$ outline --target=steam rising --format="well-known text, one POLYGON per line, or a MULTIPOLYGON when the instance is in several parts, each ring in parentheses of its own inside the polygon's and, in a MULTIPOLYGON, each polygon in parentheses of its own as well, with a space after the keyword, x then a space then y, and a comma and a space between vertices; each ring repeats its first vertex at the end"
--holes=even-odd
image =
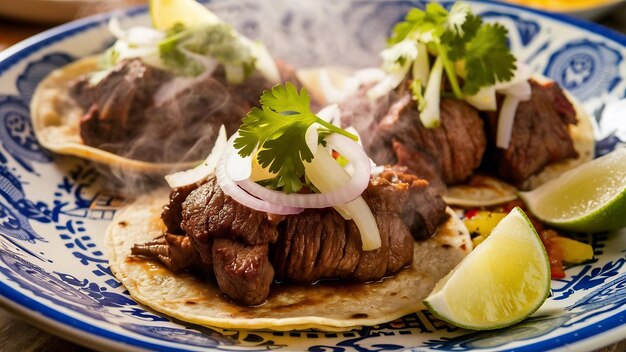
MULTIPOLYGON (((179 163, 203 159, 210 151, 220 125, 224 124, 229 135, 235 132, 241 120, 252 106, 257 104, 262 91, 272 86, 256 74, 240 85, 224 85, 223 68, 219 67, 211 77, 193 82, 172 78, 166 81, 167 89, 156 97, 157 88, 147 97, 138 96, 132 87, 116 84, 111 87, 111 93, 102 104, 105 112, 114 113, 126 111, 130 119, 123 124, 128 124, 135 133, 128 144, 127 139, 98 144, 99 148, 110 150, 123 157, 160 163, 179 163), (144 104, 143 118, 133 122, 129 120, 137 113, 129 102, 134 99, 150 100, 150 104, 144 104)), ((243 0, 235 2, 223 0, 210 1, 209 7, 223 20, 251 39, 263 41, 273 56, 301 68, 330 65, 356 68, 375 66, 379 63, 377 53, 384 45, 386 36, 390 29, 387 24, 393 23, 405 13, 406 9, 396 6, 387 8, 376 2, 364 2, 360 7, 348 2, 289 0, 281 0, 269 2, 260 0, 243 0), (376 21, 371 21, 370 16, 378 17, 376 21)), ((106 171, 118 193, 137 194, 156 183, 162 183, 162 175, 146 176, 129 171, 121 165, 106 171)), ((101 9, 86 7, 82 13, 101 9)), ((173 165, 171 172, 179 169, 173 165)))

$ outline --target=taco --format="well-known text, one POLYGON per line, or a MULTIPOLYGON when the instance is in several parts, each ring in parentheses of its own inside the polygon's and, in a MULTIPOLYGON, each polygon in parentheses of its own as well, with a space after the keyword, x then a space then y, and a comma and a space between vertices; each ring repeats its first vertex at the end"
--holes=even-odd
POLYGON ((263 304, 251 307, 236 303, 222 292, 216 283, 191 272, 174 273, 160 262, 132 255, 131 248, 137 244, 147 243, 163 235, 165 227, 160 217, 163 205, 167 203, 167 193, 162 192, 144 196, 119 211, 107 231, 105 242, 111 270, 135 299, 155 310, 181 320, 214 328, 261 329, 279 330, 316 329, 327 331, 347 330, 361 326, 368 326, 388 322, 424 308, 422 301, 430 292, 438 280, 447 274, 471 249, 471 240, 464 225, 453 212, 447 210, 448 218, 438 228, 433 238, 413 243, 413 264, 394 275, 377 281, 366 283, 351 282, 342 280, 322 281, 315 284, 284 283, 275 285, 263 304))
POLYGON ((426 179, 442 193, 449 204, 470 207, 492 206, 517 198, 516 191, 532 189, 593 158, 595 145, 593 127, 589 115, 581 105, 555 82, 532 74, 529 67, 517 61, 507 48, 505 28, 498 24, 488 25, 472 13, 468 5, 460 2, 449 9, 461 18, 470 18, 469 26, 481 25, 481 32, 472 31, 465 37, 462 29, 439 28, 441 37, 433 39, 432 33, 420 33, 422 24, 429 32, 442 24, 432 23, 439 13, 444 19, 447 10, 432 2, 424 10, 414 9, 394 28, 386 49, 381 52, 382 68, 371 68, 355 71, 334 67, 299 71, 298 76, 321 102, 339 104, 340 114, 334 123, 354 127, 360 134, 364 147, 375 163, 405 166, 412 172, 426 179), (462 45, 477 45, 488 32, 500 39, 480 43, 494 47, 484 51, 477 47, 462 45), (491 52, 498 54, 491 57, 479 57, 491 52))
POLYGON ((279 62, 275 62, 262 44, 252 42, 224 23, 218 21, 185 26, 178 22, 174 27, 160 30, 146 27, 134 27, 124 31, 114 17, 109 24, 111 33, 117 38, 115 44, 100 55, 84 58, 52 72, 38 85, 31 103, 31 115, 35 133, 43 146, 54 152, 82 157, 102 163, 140 171, 153 171, 168 172, 175 168, 187 168, 207 154, 220 126, 224 125, 230 134, 235 132, 242 118, 252 106, 258 105, 258 98, 262 92, 277 83, 289 80, 297 84, 292 67, 279 62))

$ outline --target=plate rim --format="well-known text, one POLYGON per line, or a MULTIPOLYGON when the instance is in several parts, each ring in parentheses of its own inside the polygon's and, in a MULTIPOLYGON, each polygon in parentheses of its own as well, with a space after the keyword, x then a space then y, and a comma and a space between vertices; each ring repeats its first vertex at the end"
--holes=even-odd
MULTIPOLYGON (((152 350, 166 347, 172 351, 187 351, 191 349, 183 349, 150 342, 134 337, 107 330, 77 319, 50 306, 29 297, 3 282, 0 282, 0 305, 12 313, 34 325, 50 333, 88 347, 100 349, 118 349, 144 351, 143 347, 152 350)), ((146 13, 148 8, 146 4, 90 16, 54 27, 22 41, 0 52, 0 76, 15 65, 20 63, 28 56, 54 43, 75 35, 92 27, 96 27, 104 23, 113 16, 132 17, 146 13)), ((565 14, 548 12, 519 5, 491 0, 468 0, 471 2, 506 7, 543 16, 548 19, 574 26, 599 35, 617 43, 626 50, 626 35, 592 22, 565 14)), ((593 348, 599 348, 623 340, 621 332, 626 331, 626 324, 617 324, 605 331, 585 337, 577 337, 562 342, 575 345, 563 345, 553 350, 583 351, 593 348)), ((626 310, 601 320, 603 322, 617 320, 626 313, 626 310)), ((560 339, 578 334, 576 330, 559 336, 560 339)), ((553 339, 536 342, 544 343, 553 339)), ((414 3, 420 0, 408 0, 414 3)), ((395 0, 396 3, 401 3, 401 0, 395 0)), ((591 324, 585 328, 592 328, 591 324)), ((444 0, 445 3, 453 0, 444 0)))

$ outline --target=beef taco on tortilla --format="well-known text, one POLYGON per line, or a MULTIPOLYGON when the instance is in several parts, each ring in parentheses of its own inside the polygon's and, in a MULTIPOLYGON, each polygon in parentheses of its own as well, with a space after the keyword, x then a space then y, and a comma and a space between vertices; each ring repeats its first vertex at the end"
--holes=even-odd
POLYGON ((592 123, 584 108, 555 82, 531 74, 530 68, 516 60, 507 47, 506 28, 496 23, 489 25, 473 14, 467 4, 458 2, 450 10, 450 18, 467 19, 462 26, 451 28, 436 19, 446 19, 449 12, 437 3, 428 4, 425 10, 412 9, 404 21, 397 24, 382 55, 382 69, 364 69, 350 75, 344 70, 334 68, 300 71, 299 76, 323 103, 338 103, 341 111, 337 124, 352 126, 360 133, 364 147, 375 163, 401 165, 417 175, 426 179, 442 193, 449 204, 472 207, 489 206, 516 199, 516 191, 532 189, 564 172, 593 159, 595 144, 592 123))
POLYGON ((250 107, 257 105, 262 91, 282 81, 297 82, 292 68, 280 62, 275 62, 261 43, 252 42, 211 14, 206 21, 188 26, 178 23, 170 28, 133 27, 125 31, 114 17, 109 24, 110 31, 118 40, 101 55, 81 59, 54 71, 39 84, 31 103, 31 114, 35 133, 43 146, 57 153, 79 156, 107 164, 117 164, 127 169, 168 172, 176 166, 188 166, 208 153, 207 147, 217 134, 219 126, 224 125, 229 133, 234 133, 250 107))
MULTIPOLYGON (((342 330, 388 322, 424 308, 422 302, 437 282, 458 264, 471 249, 471 239, 463 223, 449 210, 432 238, 415 242, 410 234, 390 232, 381 234, 389 243, 375 253, 359 251, 358 234, 344 232, 348 222, 331 209, 327 211, 311 211, 298 215, 290 215, 277 225, 276 242, 250 246, 242 239, 234 239, 227 234, 240 222, 253 219, 255 215, 239 214, 219 238, 211 239, 199 233, 177 235, 169 233, 160 216, 168 194, 162 193, 145 196, 120 211, 108 229, 105 241, 111 270, 136 300, 158 311, 184 321, 207 326, 225 328, 287 330, 312 328, 329 331, 342 330), (401 239, 403 243, 402 254, 397 254, 388 246, 398 246, 401 239), (253 299, 255 305, 250 306, 236 299, 253 299), (263 269, 272 268, 273 273, 264 278, 263 269), (379 266, 383 266, 379 273, 368 273, 379 266), (315 281, 335 274, 335 279, 315 281), (260 260, 268 260, 264 267, 260 260)), ((211 180, 193 196, 205 195, 214 185, 211 180)), ((380 216, 381 226, 388 220, 380 216)), ((200 203, 187 206, 200 207, 200 203)))
MULTIPOLYGON (((171 189, 169 200, 162 194, 144 196, 119 212, 107 231, 106 243, 111 269, 136 299, 153 308, 183 320, 213 327, 287 330, 296 328, 343 329, 386 322, 420 309, 424 299, 438 280, 453 268, 471 248, 471 239, 463 224, 426 181, 409 173, 402 167, 378 167, 372 172, 371 162, 353 134, 329 123, 311 112, 308 93, 288 83, 265 92, 261 98, 262 108, 252 108, 235 135, 227 143, 223 132, 206 162, 193 169, 166 176, 171 189)), ((333 109, 324 109, 319 114, 324 115, 333 109)))

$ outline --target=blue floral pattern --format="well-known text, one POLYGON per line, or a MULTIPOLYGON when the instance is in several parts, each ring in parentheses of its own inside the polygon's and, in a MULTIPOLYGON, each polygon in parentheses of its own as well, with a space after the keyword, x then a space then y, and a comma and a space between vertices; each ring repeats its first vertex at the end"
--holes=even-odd
MULTIPOLYGON (((492 332, 470 332, 447 325, 426 311, 417 312, 390 323, 344 332, 296 331, 290 332, 221 330, 217 331, 176 321, 147 309, 133 300, 110 271, 102 247, 102 234, 123 199, 102 188, 97 170, 87 161, 54 157, 40 147, 33 133, 28 106, 37 85, 49 72, 87 54, 100 49, 112 39, 95 33, 104 33, 106 16, 70 25, 0 61, 0 193, 0 298, 6 298, 80 332, 147 349, 189 350, 202 347, 230 351, 280 349, 307 349, 313 351, 393 351, 405 349, 459 351, 487 349, 546 350, 566 343, 573 344, 595 334, 613 329, 623 334, 626 297, 626 240, 613 233, 581 237, 594 246, 596 260, 567 269, 567 279, 553 281, 553 293, 546 306, 536 316, 508 329, 492 332)), ((511 32, 510 46, 535 70, 552 77, 578 97, 594 115, 601 133, 597 144, 599 156, 614 149, 626 140, 623 118, 610 113, 626 96, 625 40, 601 29, 577 23, 570 24, 535 12, 495 3, 472 3, 487 20, 502 22, 511 32)), ((252 37, 266 39, 268 35, 279 36, 268 45, 286 60, 303 63, 334 63, 361 66, 374 63, 384 38, 394 24, 412 6, 424 7, 425 1, 362 1, 326 2, 313 6, 310 12, 298 11, 287 2, 273 5, 272 14, 281 13, 280 17, 263 16, 266 5, 255 0, 217 1, 211 3, 219 13, 252 37), (346 33, 319 39, 308 34, 333 25, 321 14, 338 13, 347 25, 346 33), (308 48, 322 45, 327 52, 339 54, 339 61, 329 61, 327 56, 307 52, 308 48), (289 50, 271 45, 291 39, 289 50), (278 24, 282 31, 267 33, 265 29, 278 24), (355 38, 349 43, 340 40, 342 34, 355 38)), ((123 17, 130 22, 147 21, 145 9, 132 9, 123 17)))

